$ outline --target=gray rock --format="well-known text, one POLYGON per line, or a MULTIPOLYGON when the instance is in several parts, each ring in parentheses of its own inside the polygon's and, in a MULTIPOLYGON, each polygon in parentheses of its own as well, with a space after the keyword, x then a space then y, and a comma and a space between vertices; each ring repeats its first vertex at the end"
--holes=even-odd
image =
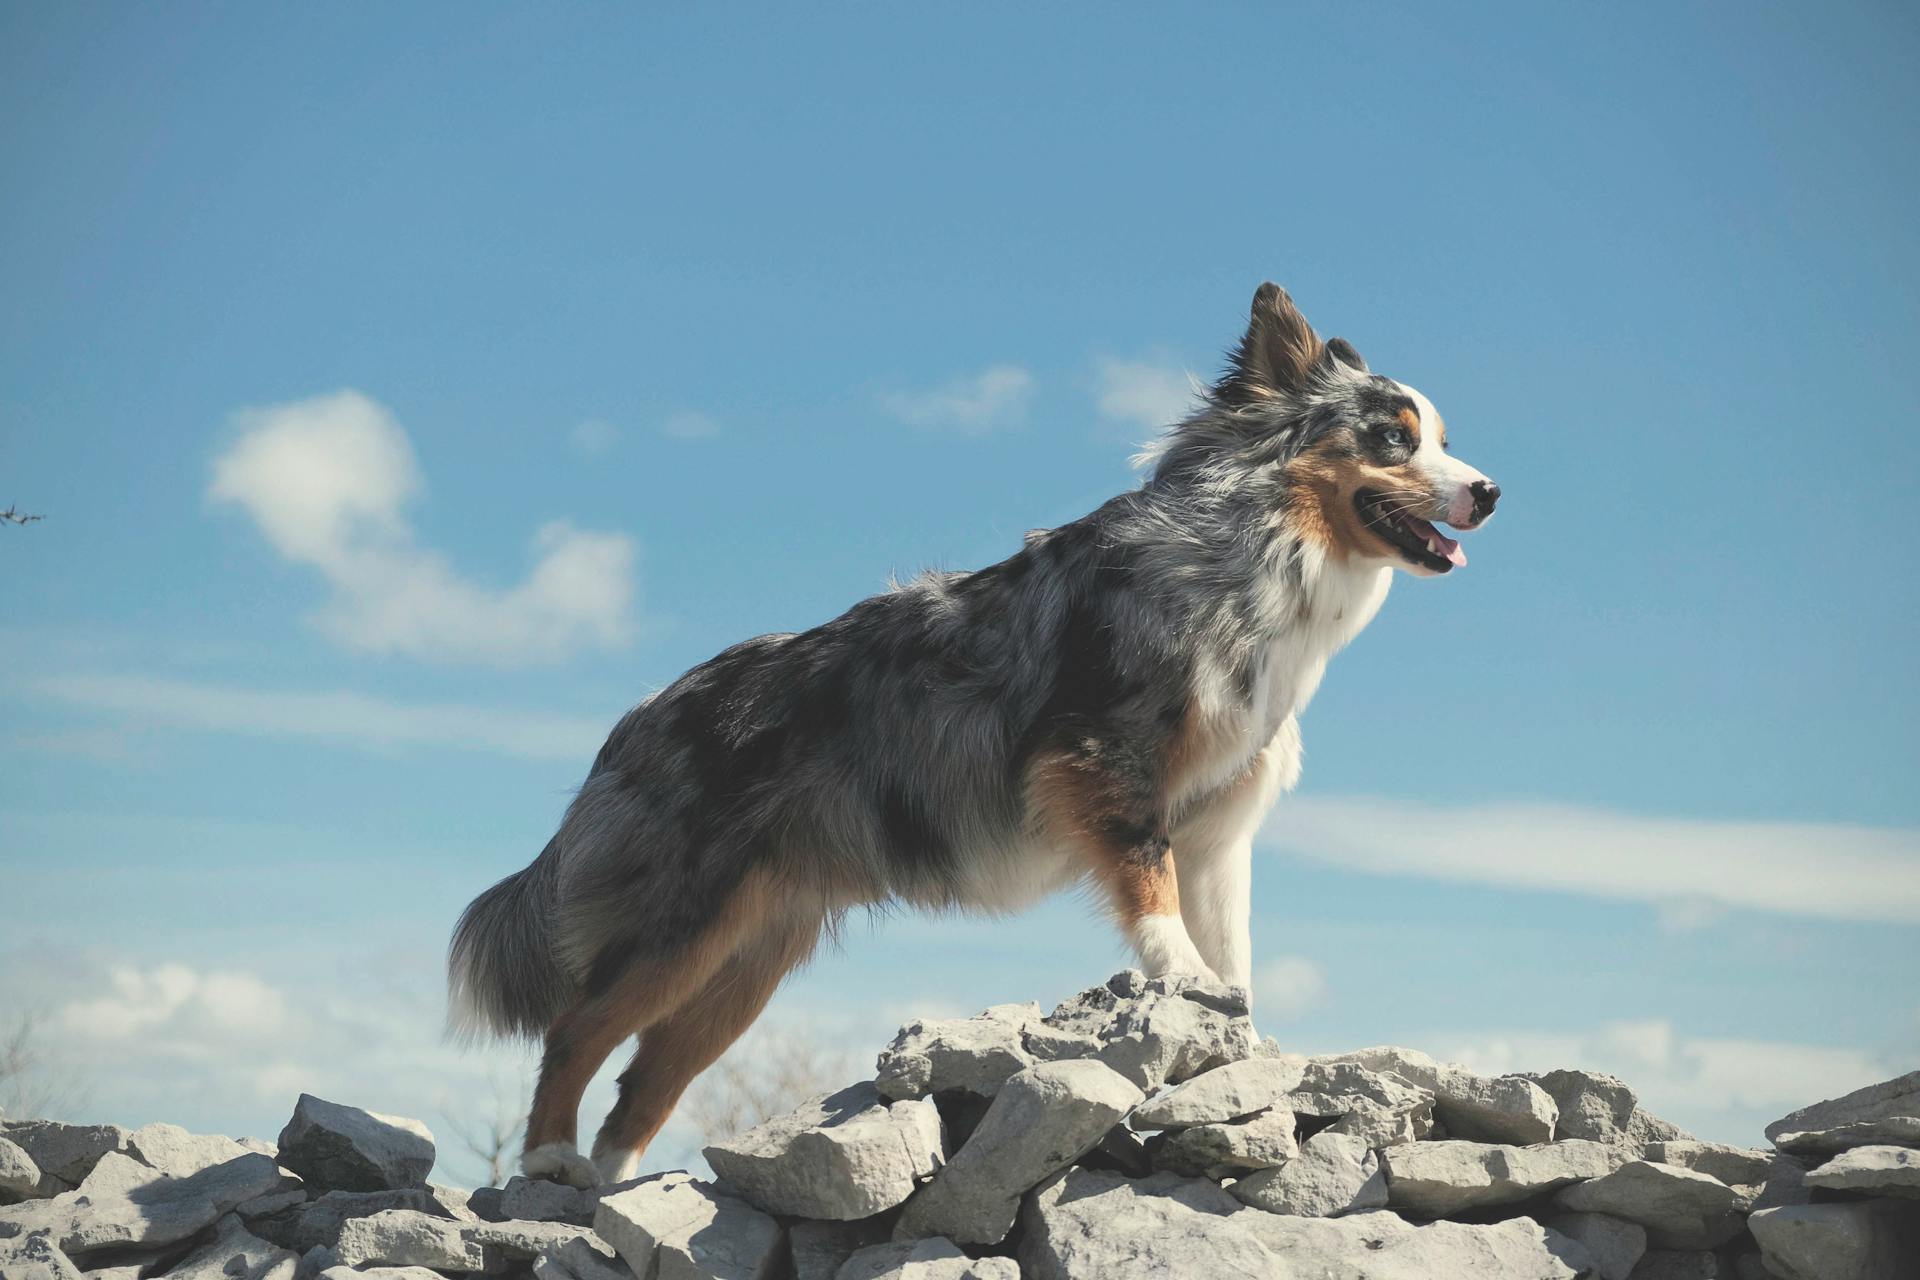
MULTIPOLYGON (((82 1188, 45 1200, 36 1200, 0 1209, 0 1237, 46 1231, 60 1250, 73 1258, 111 1247, 168 1245, 198 1234, 241 1203, 285 1188, 286 1176, 266 1155, 250 1154, 184 1178, 159 1176, 126 1190, 104 1189, 94 1193, 82 1188)), ((114 1153, 107 1170, 97 1170, 102 1188, 127 1186, 132 1180, 115 1173, 115 1164, 145 1170, 129 1158, 114 1153)))
POLYGON ((1215 1183, 1161 1172, 1135 1181, 1111 1172, 1072 1168, 1042 1185, 1027 1198, 1020 1217, 1024 1229, 1019 1254, 1023 1274, 1036 1280, 1133 1280, 1138 1277, 1262 1278, 1277 1275, 1272 1254, 1249 1231, 1235 1223, 1234 1214, 1260 1212, 1245 1209, 1215 1183))
POLYGON ((252 1235, 237 1215, 229 1214, 218 1221, 213 1239, 201 1245, 166 1271, 167 1280, 295 1280, 299 1263, 298 1255, 252 1235))
POLYGON ((1594 1179, 1566 1188, 1555 1198, 1558 1206, 1575 1211, 1604 1213, 1638 1223, 1647 1229, 1649 1246, 1659 1249, 1695 1250, 1716 1248, 1738 1233, 1741 1223, 1732 1189, 1711 1176, 1680 1167, 1646 1161, 1633 1161, 1594 1179))
POLYGON ((583 1226, 591 1225, 594 1205, 587 1193, 563 1183, 514 1175, 502 1187, 493 1216, 495 1220, 512 1220, 572 1223, 583 1226))
POLYGON ((25 1120, 0 1123, 0 1135, 24 1150, 43 1173, 61 1180, 64 1190, 78 1186, 101 1157, 109 1152, 126 1152, 129 1131, 117 1125, 70 1125, 48 1120, 25 1120))
POLYGON ((1235 1181, 1227 1190, 1241 1202, 1273 1213, 1312 1217, 1332 1217, 1386 1206, 1389 1194, 1378 1155, 1359 1138, 1326 1130, 1301 1145, 1298 1155, 1276 1168, 1260 1170, 1235 1181))
POLYGON ((940 1234, 965 1243, 994 1244, 1004 1239, 1018 1215, 1021 1194, 1092 1148, 1143 1097, 1141 1089, 1101 1061, 1088 1059, 1037 1064, 1006 1080, 975 1132, 928 1185, 910 1199, 893 1233, 896 1241, 940 1234))
POLYGON ((1277 1107, 1236 1123, 1208 1124, 1177 1130, 1158 1140, 1152 1154, 1153 1167, 1189 1176, 1202 1176, 1218 1179, 1281 1166, 1299 1154, 1295 1117, 1291 1112, 1277 1107))
POLYGON ((195 1135, 176 1125, 155 1122, 134 1130, 127 1137, 127 1153, 154 1169, 176 1177, 186 1176, 253 1152, 272 1155, 262 1149, 266 1144, 247 1144, 219 1135, 195 1135))
POLYGON ((1597 1280, 1627 1280, 1647 1248, 1646 1231, 1639 1224, 1605 1214, 1567 1211, 1548 1216, 1543 1224, 1579 1242, 1592 1258, 1597 1280))
POLYGON ((856 1251, 841 1267, 834 1280, 1020 1280, 1019 1266, 1013 1259, 1004 1257, 970 1258, 951 1241, 940 1236, 912 1241, 875 1244, 856 1251))
POLYGON ((774 1219, 740 1199, 726 1195, 684 1173, 668 1173, 599 1199, 593 1230, 609 1243, 641 1280, 768 1280, 779 1273, 785 1259, 781 1229, 774 1219))
POLYGON ((1887 1145, 1872 1145, 1852 1148, 1834 1157, 1805 1176, 1806 1184, 1824 1189, 1903 1198, 1920 1198, 1920 1152, 1911 1148, 1887 1145))
POLYGON ((1392 1208, 1421 1217, 1445 1217, 1470 1208, 1516 1203, 1572 1183, 1605 1175, 1621 1162, 1621 1154, 1606 1144, 1584 1140, 1568 1140, 1544 1146, 1522 1147, 1444 1140, 1388 1147, 1379 1152, 1392 1208))
POLYGON ((631 1270, 608 1246, 589 1235, 566 1241, 550 1248, 535 1260, 532 1269, 535 1280, 636 1280, 631 1270))
POLYGON ((482 1248, 488 1272, 504 1269, 504 1263, 529 1262, 556 1248, 575 1240, 593 1238, 590 1228, 568 1223, 529 1221, 463 1223, 458 1229, 465 1240, 482 1248))
POLYGON ((797 1221, 790 1226, 788 1232, 792 1261, 792 1280, 834 1280, 843 1264, 857 1251, 870 1245, 886 1242, 889 1236, 888 1225, 882 1218, 853 1222, 797 1221))
POLYGON ((1246 989, 1179 977, 1146 979, 1136 970, 1128 970, 1060 1005, 1044 1022, 1054 1029, 1098 1044, 1093 1055, 1144 1090, 1168 1082, 1177 1083, 1215 1066, 1254 1056, 1257 1045, 1249 1015, 1246 989))
POLYGON ((921 1098, 930 1093, 958 1090, 990 1098, 1007 1077, 1033 1064, 1036 1059, 1025 1047, 1025 1030, 1042 1019, 1037 1004, 996 1005, 975 1017, 962 1019, 918 1020, 903 1027, 878 1058, 874 1086, 885 1099, 921 1098))
POLYGON ((1304 1068, 1299 1084, 1279 1103, 1300 1116, 1336 1119, 1332 1129, 1358 1137, 1372 1147, 1383 1147, 1408 1143, 1427 1137, 1433 1125, 1433 1094, 1389 1074, 1378 1073, 1352 1062, 1314 1063, 1304 1068))
POLYGON ((29 1153, 8 1139, 0 1136, 0 1203, 9 1203, 14 1201, 57 1194, 61 1187, 49 1182, 29 1153))
POLYGON ((370 1191, 422 1186, 434 1162, 435 1150, 431 1132, 417 1120, 383 1115, 301 1094, 292 1117, 279 1136, 279 1164, 299 1175, 314 1194, 331 1190, 370 1191))
POLYGON ((1611 1143, 1639 1152, 1648 1142, 1691 1139, 1691 1135, 1639 1107, 1635 1092, 1618 1078, 1601 1073, 1572 1070, 1559 1070, 1524 1076, 1538 1085, 1554 1100, 1558 1113, 1556 1133, 1559 1138, 1576 1138, 1611 1143))
POLYGON ((457 1222, 473 1219, 456 1198, 441 1188, 428 1187, 376 1192, 333 1191, 287 1210, 249 1221, 250 1229, 257 1235, 302 1254, 316 1247, 331 1247, 337 1242, 341 1226, 348 1220, 396 1209, 411 1210, 457 1222))
POLYGON ((931 1100, 907 1100, 888 1105, 872 1084, 863 1083, 811 1100, 792 1112, 704 1150, 709 1165, 726 1187, 765 1212, 820 1219, 853 1221, 899 1205, 945 1161, 945 1140, 940 1114, 931 1100))
POLYGON ((1353 1062, 1375 1072, 1392 1075, 1432 1094, 1434 1115, 1452 1138, 1504 1144, 1525 1145, 1551 1141, 1554 1136, 1558 1105, 1539 1085, 1522 1076, 1483 1077, 1457 1064, 1440 1062, 1419 1051, 1380 1045, 1318 1061, 1353 1062))
POLYGON ((1901 1201, 1875 1200, 1788 1206, 1755 1212, 1748 1223, 1770 1274, 1780 1280, 1912 1280, 1914 1259, 1920 1258, 1920 1207, 1901 1201))
POLYGON ((1856 1146, 1871 1145, 1920 1146, 1920 1071, 1914 1071, 1790 1113, 1766 1127, 1765 1136, 1782 1150, 1810 1154, 1834 1154, 1856 1146))
POLYGON ((1237 1218, 1276 1258, 1271 1276, 1319 1280, 1324 1277, 1361 1280, 1583 1280, 1592 1274, 1591 1258, 1581 1244, 1524 1216, 1486 1226, 1441 1221, 1416 1227, 1391 1212, 1367 1212, 1331 1219, 1289 1217, 1247 1209, 1237 1218))
POLYGON ((331 1265, 317 1272, 321 1280, 444 1280, 440 1273, 428 1268, 416 1266, 387 1267, 377 1266, 362 1269, 339 1265, 331 1265))
POLYGON ((1108 1168, 1134 1177, 1143 1176, 1154 1171, 1154 1162, 1140 1136, 1133 1132, 1123 1123, 1113 1127, 1091 1151, 1081 1158, 1081 1162, 1091 1167, 1108 1168))
POLYGON ((482 1245, 465 1234, 468 1225, 414 1210, 389 1208, 365 1217, 351 1218, 342 1224, 333 1249, 340 1262, 351 1267, 372 1264, 396 1266, 420 1266, 449 1271, 481 1271, 487 1263, 482 1245))
POLYGON ((1693 1170, 1717 1179, 1734 1190, 1736 1210, 1743 1212, 1807 1201, 1806 1170, 1797 1160, 1771 1150, 1743 1148, 1695 1140, 1651 1142, 1644 1149, 1645 1160, 1693 1170))
POLYGON ((1724 1269, 1720 1258, 1714 1251, 1701 1249, 1653 1249, 1644 1255, 1631 1273, 1631 1280, 1718 1280, 1733 1273, 1724 1269))
POLYGON ((35 1234, 0 1240, 0 1276, 7 1280, 81 1280, 82 1273, 46 1234, 35 1234))
POLYGON ((1137 1130, 1160 1130, 1229 1122, 1267 1110, 1299 1085, 1306 1065, 1302 1060, 1251 1058, 1210 1069, 1148 1099, 1133 1111, 1128 1123, 1137 1130))

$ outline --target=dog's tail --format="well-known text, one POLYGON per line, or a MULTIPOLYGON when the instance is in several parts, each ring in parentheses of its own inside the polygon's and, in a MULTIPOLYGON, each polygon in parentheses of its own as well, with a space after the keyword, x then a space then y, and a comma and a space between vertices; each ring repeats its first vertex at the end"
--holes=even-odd
POLYGON ((465 910, 453 932, 448 961, 449 1005, 448 1034, 467 1042, 486 1034, 538 1038, 575 996, 577 984, 556 959, 552 934, 553 900, 557 867, 556 838, 530 866, 502 880, 478 896, 465 910))

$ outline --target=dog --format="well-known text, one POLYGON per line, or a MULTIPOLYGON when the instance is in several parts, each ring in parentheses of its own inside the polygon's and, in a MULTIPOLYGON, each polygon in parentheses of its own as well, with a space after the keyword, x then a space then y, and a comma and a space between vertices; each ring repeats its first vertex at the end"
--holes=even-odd
POLYGON ((1145 481, 1075 522, 1030 534, 1017 554, 976 572, 928 573, 804 633, 767 635, 731 647, 639 704, 614 726, 554 836, 533 864, 480 894, 458 921, 448 959, 454 1028, 543 1039, 544 1054, 525 1130, 525 1174, 585 1187, 625 1177, 691 1082, 750 1026, 782 980, 852 908, 889 903, 1004 914, 1074 884, 1094 890, 1148 973, 1250 983, 1250 842, 1266 812, 1300 775, 1299 715, 1332 657, 1376 615, 1394 572, 1442 576, 1467 563, 1457 541, 1435 528, 1478 529, 1493 512, 1500 488, 1449 453, 1445 422, 1421 392, 1373 372, 1349 342, 1320 339, 1285 291, 1269 282, 1255 292, 1248 326, 1221 377, 1145 457, 1145 481), (617 1045, 639 1038, 589 1160, 575 1149, 577 1112, 585 1086, 617 1045))

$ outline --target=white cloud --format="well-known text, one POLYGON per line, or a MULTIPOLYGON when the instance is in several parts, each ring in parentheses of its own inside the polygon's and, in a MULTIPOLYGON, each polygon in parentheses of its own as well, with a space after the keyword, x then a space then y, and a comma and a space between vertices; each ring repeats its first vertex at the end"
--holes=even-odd
POLYGON ((1726 908, 1851 920, 1920 923, 1920 831, 1829 824, 1716 821, 1646 818, 1572 807, 1501 805, 1447 809, 1381 799, 1301 797, 1278 806, 1262 837, 1266 846, 1359 871, 1568 892, 1652 904, 1668 927, 1700 926, 1726 908))
POLYGON ((620 433, 617 427, 604 419, 595 418, 582 421, 573 427, 569 433, 569 443, 576 452, 587 457, 596 457, 606 453, 618 442, 620 433))
POLYGON ((1288 955, 1276 958, 1262 965, 1253 977, 1253 997, 1258 1018, 1264 1022, 1292 1019, 1322 1004, 1327 993, 1325 975, 1318 965, 1305 957, 1288 955))
POLYGON ((1035 381, 1030 373, 1017 365, 994 365, 976 374, 956 378, 939 387, 915 392, 887 392, 880 395, 880 405, 889 413, 913 426, 951 429, 964 434, 984 434, 1002 426, 1015 425, 1024 419, 1035 381))
POLYGON ((56 1011, 57 1026, 91 1043, 149 1039, 168 1027, 184 1032, 214 1031, 253 1038, 277 1035, 286 1025, 286 1006, 279 992, 253 975, 241 972, 199 972, 179 963, 165 963, 145 969, 130 965, 113 965, 106 975, 111 994, 73 1000, 56 1011))
POLYGON ((154 725, 210 731, 325 740, 374 749, 421 745, 485 751, 522 759, 578 759, 587 757, 604 737, 609 725, 596 720, 447 704, 393 702, 347 691, 313 692, 260 690, 133 676, 80 676, 45 677, 29 686, 43 695, 154 725))
POLYGON ((440 554, 419 545, 403 510, 423 484, 409 439, 387 409, 362 394, 349 390, 298 402, 242 411, 237 417, 243 434, 215 461, 210 496, 243 507, 282 556, 320 571, 334 594, 315 619, 324 633, 346 648, 434 660, 510 665, 557 660, 584 646, 612 647, 624 642, 632 629, 634 544, 625 535, 579 531, 564 521, 548 521, 534 536, 535 563, 522 583, 502 590, 463 579, 440 554))
POLYGON ((1101 357, 1096 364, 1096 401, 1099 412, 1106 418, 1156 432, 1185 417, 1191 411, 1200 389, 1186 370, 1160 363, 1101 357))
POLYGON ((684 440, 711 439, 721 434, 721 425, 710 416, 696 411, 685 411, 669 415, 660 425, 660 433, 668 438, 684 440))

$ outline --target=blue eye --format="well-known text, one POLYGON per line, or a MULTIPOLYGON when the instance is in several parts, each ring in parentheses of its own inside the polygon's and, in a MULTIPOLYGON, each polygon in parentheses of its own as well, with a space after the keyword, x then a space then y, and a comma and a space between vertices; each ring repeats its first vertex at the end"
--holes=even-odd
POLYGON ((1397 447, 1404 447, 1408 445, 1409 439, 1405 429, 1398 427, 1389 427, 1383 431, 1383 439, 1390 445, 1397 447))

